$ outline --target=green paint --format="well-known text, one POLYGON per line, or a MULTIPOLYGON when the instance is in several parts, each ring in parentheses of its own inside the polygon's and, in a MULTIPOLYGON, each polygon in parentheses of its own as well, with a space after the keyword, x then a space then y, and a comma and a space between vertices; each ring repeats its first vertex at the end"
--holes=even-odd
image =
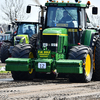
POLYGON ((6 71, 29 71, 30 68, 35 68, 35 71, 38 72, 50 72, 55 69, 57 69, 57 72, 60 73, 80 73, 84 72, 82 70, 82 61, 80 60, 60 60, 56 61, 55 59, 53 62, 53 59, 42 59, 32 60, 29 58, 8 58, 6 61, 6 71), (37 64, 42 63, 42 64, 45 63, 46 65, 46 67, 44 68, 39 68, 39 65, 37 64), (56 66, 55 64, 56 62, 56 66))
POLYGON ((58 46, 57 53, 58 53, 60 54, 55 54, 55 58, 57 59, 61 59, 64 58, 65 53, 67 52, 68 44, 68 33, 66 28, 48 28, 43 31, 43 35, 49 35, 47 36, 51 35, 54 36, 54 35, 58 36, 58 46), (66 48, 66 52, 65 50, 66 48))
POLYGON ((35 71, 38 72, 51 72, 52 64, 53 63, 53 59, 39 59, 35 60, 34 67, 35 65, 35 71), (41 63, 43 63, 41 64, 46 63, 46 67, 44 68, 43 69, 41 65, 41 69, 38 64, 41 63))
MULTIPOLYGON (((25 38, 25 43, 28 44, 29 44, 29 40, 28 35, 17 35, 17 37, 22 37, 19 43, 23 43, 24 41, 25 38)), ((14 36, 14 40, 17 40, 15 38, 14 36)))
POLYGON ((82 60, 60 60, 56 61, 56 66, 58 74, 59 73, 73 73, 82 74, 83 72, 82 64, 82 60))
POLYGON ((33 67, 32 66, 32 60, 29 58, 9 58, 5 61, 6 63, 6 71, 29 71, 29 68, 33 67))
POLYGON ((63 53, 51 52, 51 59, 56 60, 67 58, 65 57, 66 55, 67 54, 63 53), (52 58, 52 56, 53 56, 53 57, 52 58))
POLYGON ((73 8, 73 4, 75 8, 75 6, 78 7, 87 7, 87 5, 86 4, 76 3, 72 3, 62 2, 64 3, 60 2, 56 3, 58 2, 48 2, 50 3, 45 3, 45 6, 50 6, 50 4, 56 4, 58 6, 65 6, 65 8, 67 4, 69 8, 69 5, 71 7, 72 6, 73 8))
POLYGON ((49 36, 49 33, 51 36, 50 32, 51 33, 55 35, 62 35, 60 36, 68 35, 67 30, 66 28, 46 28, 48 29, 44 29, 43 32, 44 36, 47 32, 49 36))
POLYGON ((82 39, 82 44, 85 45, 90 46, 91 38, 92 38, 92 34, 96 32, 96 30, 87 29, 83 32, 82 39))

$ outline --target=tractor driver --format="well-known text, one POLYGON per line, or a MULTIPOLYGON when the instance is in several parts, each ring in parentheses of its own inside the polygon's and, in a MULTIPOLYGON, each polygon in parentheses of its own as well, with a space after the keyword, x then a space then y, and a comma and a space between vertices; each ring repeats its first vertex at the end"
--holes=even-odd
POLYGON ((33 30, 29 27, 31 26, 28 26, 28 30, 26 30, 26 32, 29 36, 30 38, 33 34, 33 30))
POLYGON ((63 16, 61 20, 60 19, 59 23, 67 23, 72 26, 74 26, 74 24, 73 24, 71 16, 69 16, 67 11, 63 11, 63 16))

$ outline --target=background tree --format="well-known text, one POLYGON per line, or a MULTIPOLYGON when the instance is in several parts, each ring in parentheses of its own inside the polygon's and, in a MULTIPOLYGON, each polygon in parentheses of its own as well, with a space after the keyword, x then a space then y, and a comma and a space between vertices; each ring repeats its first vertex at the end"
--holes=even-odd
POLYGON ((90 21, 94 28, 95 27, 100 26, 100 16, 98 15, 90 15, 90 21))
POLYGON ((32 0, 34 1, 38 4, 40 5, 42 4, 38 1, 40 0, 32 0))
POLYGON ((14 21, 16 20, 14 19, 22 20, 27 19, 25 18, 29 18, 28 17, 25 11, 26 11, 26 9, 24 5, 23 0, 5 0, 3 5, 1 5, 1 9, 2 11, 5 15, 2 16, 2 17, 5 21, 9 21, 10 23, 14 21))

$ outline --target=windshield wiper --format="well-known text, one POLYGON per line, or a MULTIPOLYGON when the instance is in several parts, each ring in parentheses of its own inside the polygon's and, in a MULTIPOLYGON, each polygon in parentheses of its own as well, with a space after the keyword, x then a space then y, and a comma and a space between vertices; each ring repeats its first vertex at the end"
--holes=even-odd
POLYGON ((69 12, 64 8, 66 7, 62 7, 66 10, 64 11, 67 11, 67 12, 72 19, 75 20, 69 12))

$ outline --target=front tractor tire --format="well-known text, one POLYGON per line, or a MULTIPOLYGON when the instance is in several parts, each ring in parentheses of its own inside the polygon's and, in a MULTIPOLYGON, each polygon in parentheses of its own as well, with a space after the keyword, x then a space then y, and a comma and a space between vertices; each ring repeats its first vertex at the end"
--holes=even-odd
MULTIPOLYGON (((12 51, 12 57, 15 58, 29 58, 30 54, 31 53, 31 57, 35 57, 33 56, 32 55, 33 54, 31 50, 32 48, 30 44, 18 44, 17 46, 16 44, 12 51)), ((35 76, 35 73, 33 69, 30 69, 32 70, 28 72, 22 71, 14 71, 10 72, 12 73, 12 76, 14 80, 33 80, 35 76)))
POLYGON ((36 48, 37 38, 38 38, 38 34, 33 34, 31 38, 30 37, 30 42, 29 43, 35 48, 36 48))
POLYGON ((1 47, 1 62, 4 63, 5 63, 5 60, 12 55, 10 53, 9 50, 9 49, 11 45, 11 43, 5 42, 4 41, 1 47))
POLYGON ((83 62, 83 66, 82 64, 83 70, 83 74, 69 74, 69 80, 72 82, 87 82, 91 81, 93 72, 93 58, 92 49, 88 47, 84 46, 77 46, 73 47, 70 51, 69 55, 69 59, 80 60, 84 61, 83 62))
POLYGON ((31 44, 33 48, 32 52, 33 51, 34 52, 34 56, 36 59, 37 55, 37 42, 38 34, 33 34, 31 38, 30 39, 29 45, 30 44, 31 44))

